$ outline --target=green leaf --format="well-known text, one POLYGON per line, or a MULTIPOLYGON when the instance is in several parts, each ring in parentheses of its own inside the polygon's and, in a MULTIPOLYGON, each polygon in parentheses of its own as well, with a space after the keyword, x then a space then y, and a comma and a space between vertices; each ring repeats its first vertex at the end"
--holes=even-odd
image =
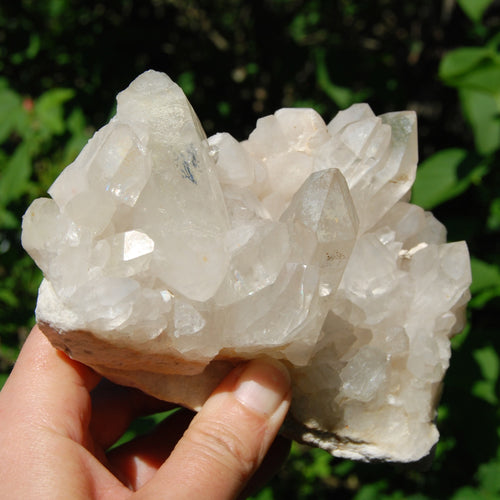
POLYGON ((6 207, 8 203, 22 195, 28 189, 31 172, 31 160, 28 151, 28 143, 21 143, 16 149, 13 155, 7 163, 5 168, 0 170, 1 175, 0 180, 0 207, 6 207))
POLYGON ((0 302, 2 302, 8 307, 13 307, 11 308, 17 307, 19 303, 19 299, 18 298, 13 291, 7 288, 0 288, 0 302))
POLYGON ((473 355, 481 370, 482 375, 484 379, 495 382, 498 378, 500 370, 500 363, 498 354, 492 346, 487 346, 474 350, 473 355))
POLYGON ((273 489, 270 487, 266 487, 263 489, 255 495, 249 498, 251 499, 248 500, 274 500, 274 496, 273 489))
POLYGON ((355 467, 355 461, 345 460, 338 464, 333 467, 332 468, 333 473, 338 476, 343 477, 350 473, 355 467))
POLYGON ((321 20, 321 16, 313 2, 306 2, 304 9, 297 15, 293 19, 289 26, 289 32, 292 38, 299 44, 306 43, 308 37, 318 29, 318 24, 321 20))
POLYGON ((191 95, 194 91, 196 86, 195 81, 195 74, 191 71, 187 71, 180 74, 177 79, 177 83, 182 89, 185 95, 187 96, 191 95))
MULTIPOLYGON (((20 221, 13 213, 8 210, 4 208, 0 207, 0 228, 5 229, 15 229, 19 227, 20 221)), ((0 181, 0 188, 1 186, 1 179, 0 181)))
POLYGON ((483 464, 479 467, 477 474, 477 478, 482 490, 492 493, 496 494, 500 493, 500 462, 497 460, 491 462, 483 464))
POLYGON ((479 380, 474 382, 471 392, 474 396, 483 400, 492 405, 497 405, 498 401, 498 398, 495 392, 495 385, 491 381, 485 380, 479 380))
POLYGON ((474 22, 480 22, 486 10, 491 4, 494 0, 458 0, 458 3, 467 16, 474 22))
POLYGON ((472 393, 476 396, 484 400, 493 405, 498 404, 498 398, 496 392, 496 382, 498 378, 500 367, 500 363, 498 355, 492 346, 486 346, 482 348, 477 349, 473 352, 473 356, 480 368, 483 379, 475 382, 472 388, 472 393))
POLYGON ((483 163, 476 164, 474 159, 466 150, 455 148, 440 151, 427 159, 418 167, 416 181, 413 187, 412 196, 412 202, 428 210, 461 194, 473 183, 479 183, 481 179, 488 171, 488 167, 483 163))
POLYGON ((49 0, 47 10, 51 18, 54 17, 58 17, 62 15, 64 11, 68 9, 68 3, 64 0, 49 0))
POLYGON ((500 296, 500 287, 488 289, 480 293, 474 297, 472 299, 469 303, 469 307, 477 309, 481 309, 490 301, 500 296))
POLYGON ((112 449, 122 445, 139 436, 150 432, 160 423, 174 413, 178 411, 178 407, 174 409, 138 418, 133 421, 125 433, 120 438, 117 442, 113 443, 110 449, 112 449))
POLYGON ((487 222, 487 227, 492 231, 496 231, 500 229, 500 198, 494 198, 491 203, 489 209, 490 213, 487 222))
POLYGON ((81 151, 89 139, 89 134, 86 130, 86 122, 84 114, 80 108, 76 108, 71 112, 66 121, 67 130, 72 134, 70 138, 66 143, 64 150, 63 162, 65 165, 71 163, 81 151))
POLYGON ((500 287, 500 270, 498 266, 483 261, 474 257, 471 258, 472 283, 470 288, 472 295, 477 294, 487 289, 500 287))
POLYGON ((67 127, 70 132, 74 135, 79 135, 84 133, 86 125, 86 121, 85 117, 81 108, 75 108, 68 117, 67 122, 67 127))
POLYGON ((375 483, 369 484, 362 486, 354 498, 354 500, 380 500, 382 492, 387 488, 387 483, 384 479, 375 483))
POLYGON ((11 132, 15 129, 20 118, 20 115, 23 114, 22 104, 22 100, 20 96, 9 88, 2 88, 0 91, 0 115, 2 118, 0 121, 0 143, 3 143, 7 139, 11 132))
POLYGON ((226 117, 230 115, 231 111, 231 106, 229 102, 225 101, 221 101, 217 103, 217 108, 220 115, 226 117))
POLYGON ((40 50, 41 46, 41 40, 39 35, 35 33, 33 33, 30 37, 30 42, 28 47, 26 50, 26 55, 28 59, 33 59, 36 57, 40 50))
POLYGON ((71 89, 57 88, 48 91, 41 95, 36 101, 34 110, 37 117, 40 121, 42 128, 46 129, 52 134, 62 134, 66 128, 64 120, 64 110, 63 105, 74 96, 75 92, 71 89))
POLYGON ((500 64, 496 63, 492 61, 491 63, 478 67, 462 76, 457 82, 457 87, 476 90, 488 93, 495 96, 498 96, 500 91, 500 64))
POLYGON ((490 94, 474 90, 461 89, 459 93, 463 110, 466 118, 472 127, 477 152, 483 155, 487 155, 492 153, 500 148, 500 122, 498 105, 498 101, 490 94))
POLYGON ((464 47, 452 51, 445 55, 441 61, 439 69, 439 77, 446 82, 452 81, 456 78, 467 74, 483 62, 490 59, 493 53, 491 49, 487 47, 464 47))
POLYGON ((451 498, 451 500, 493 500, 489 495, 485 494, 478 490, 474 488, 468 486, 458 489, 451 498))
POLYGON ((332 456, 328 453, 323 450, 318 449, 314 449, 310 451, 313 458, 313 461, 309 467, 307 471, 307 476, 312 479, 316 478, 329 477, 331 474, 331 469, 330 464, 332 460, 332 456))

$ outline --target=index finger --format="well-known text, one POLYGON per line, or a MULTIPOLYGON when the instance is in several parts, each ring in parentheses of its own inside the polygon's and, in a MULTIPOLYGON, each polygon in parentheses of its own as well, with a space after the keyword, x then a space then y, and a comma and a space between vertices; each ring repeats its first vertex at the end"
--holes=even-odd
POLYGON ((12 372, 0 394, 0 407, 4 412, 13 414, 20 419, 27 419, 32 423, 37 423, 49 427, 61 435, 69 437, 77 442, 84 444, 91 413, 90 392, 102 378, 91 369, 80 363, 71 359, 65 354, 55 349, 36 325, 27 338, 12 372))
POLYGON ((227 376, 205 403, 166 461, 158 470, 155 476, 136 493, 134 498, 182 499, 199 498, 219 500, 236 498, 259 467, 275 438, 289 408, 291 397, 289 376, 283 364, 270 360, 254 360, 237 367, 227 376))

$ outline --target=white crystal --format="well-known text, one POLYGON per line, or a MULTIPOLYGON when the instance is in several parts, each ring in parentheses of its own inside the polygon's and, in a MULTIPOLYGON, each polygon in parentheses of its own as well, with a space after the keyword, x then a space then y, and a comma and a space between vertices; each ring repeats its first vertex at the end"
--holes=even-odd
POLYGON ((469 259, 465 242, 446 244, 446 229, 430 214, 407 202, 417 165, 416 117, 409 111, 376 117, 366 103, 341 111, 328 125, 311 109, 283 109, 258 121, 248 140, 240 143, 225 132, 206 139, 198 120, 182 91, 164 74, 148 70, 118 95, 117 115, 92 138, 76 160, 64 170, 49 190, 52 199, 36 199, 23 217, 23 244, 44 273, 37 306, 37 319, 53 344, 117 382, 136 386, 156 396, 198 408, 232 365, 240 360, 264 356, 283 360, 292 372, 294 397, 284 432, 297 439, 326 449, 336 456, 367 460, 413 461, 429 452, 439 436, 433 423, 440 384, 450 359, 450 337, 462 328, 470 281, 469 259))
POLYGON ((352 399, 364 402, 372 400, 387 378, 387 356, 379 349, 369 346, 364 346, 358 351, 357 351, 340 373, 341 380, 343 381, 343 396, 352 399))

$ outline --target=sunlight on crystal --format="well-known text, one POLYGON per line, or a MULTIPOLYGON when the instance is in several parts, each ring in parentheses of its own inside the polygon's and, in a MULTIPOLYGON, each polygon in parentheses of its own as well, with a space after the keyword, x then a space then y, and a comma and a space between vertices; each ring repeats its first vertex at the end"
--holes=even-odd
POLYGON ((124 234, 123 257, 125 261, 131 260, 153 252, 154 248, 154 241, 143 232, 132 230, 134 231, 129 231, 124 234))

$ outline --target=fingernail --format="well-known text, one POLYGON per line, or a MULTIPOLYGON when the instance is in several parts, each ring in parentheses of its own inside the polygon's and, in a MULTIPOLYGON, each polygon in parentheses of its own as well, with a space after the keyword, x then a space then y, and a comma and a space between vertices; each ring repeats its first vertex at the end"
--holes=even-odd
POLYGON ((235 397, 243 404, 256 412, 271 416, 281 404, 289 390, 290 386, 290 377, 288 372, 284 365, 277 361, 271 360, 253 360, 248 363, 239 378, 234 393, 235 397))

